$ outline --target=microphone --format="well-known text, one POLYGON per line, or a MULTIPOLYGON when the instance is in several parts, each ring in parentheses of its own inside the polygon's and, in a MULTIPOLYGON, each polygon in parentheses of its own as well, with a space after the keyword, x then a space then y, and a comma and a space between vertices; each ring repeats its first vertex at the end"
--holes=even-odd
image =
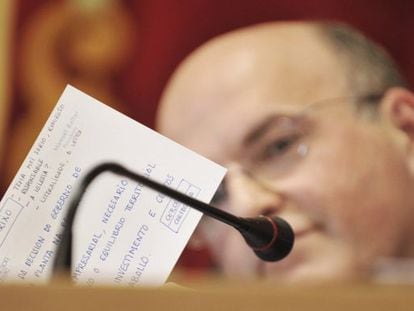
POLYGON ((86 174, 81 182, 79 189, 74 195, 67 212, 65 228, 62 233, 61 243, 59 244, 54 262, 53 271, 64 270, 71 270, 73 225, 77 210, 84 194, 91 183, 99 174, 106 172, 111 172, 117 175, 126 177, 142 184, 173 199, 193 208, 208 216, 233 227, 239 231, 247 243, 258 257, 265 261, 277 261, 282 259, 288 255, 293 248, 294 240, 294 233, 290 225, 284 220, 275 216, 271 217, 261 216, 254 218, 241 218, 207 204, 134 172, 116 163, 107 162, 99 165, 94 168, 86 174))

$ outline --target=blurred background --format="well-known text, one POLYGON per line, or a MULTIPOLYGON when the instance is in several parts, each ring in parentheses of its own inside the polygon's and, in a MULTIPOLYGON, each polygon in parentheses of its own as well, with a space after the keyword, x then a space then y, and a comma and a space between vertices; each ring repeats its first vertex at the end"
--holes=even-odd
MULTIPOLYGON (((265 21, 306 19, 337 20, 346 22, 356 27, 378 42, 384 45, 397 62, 410 83, 414 84, 414 2, 402 0, 367 0, 363 1, 337 0, 237 0, 57 0, 0 0, 0 150, 1 192, 7 187, 65 86, 69 83, 148 126, 153 127, 155 114, 161 93, 175 67, 193 50, 208 39, 233 29, 265 21)), ((210 264, 205 250, 193 251, 186 250, 180 261, 182 266, 197 269, 210 264)))

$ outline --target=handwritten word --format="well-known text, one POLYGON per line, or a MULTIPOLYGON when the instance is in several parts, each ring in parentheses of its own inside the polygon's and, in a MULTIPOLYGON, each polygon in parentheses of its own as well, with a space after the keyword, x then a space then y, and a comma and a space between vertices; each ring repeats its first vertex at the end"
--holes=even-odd
POLYGON ((121 230, 125 223, 125 218, 121 217, 117 223, 116 223, 114 228, 101 253, 100 258, 103 261, 105 261, 109 255, 111 250, 119 236, 121 230))
POLYGON ((52 258, 54 253, 53 251, 49 250, 47 250, 44 254, 39 265, 38 269, 34 273, 37 278, 41 277, 41 276, 48 266, 48 264, 52 258))
POLYGON ((32 171, 29 176, 29 179, 25 182, 23 187, 21 191, 24 194, 26 194, 30 188, 33 183, 33 182, 41 168, 43 164, 43 160, 38 159, 36 164, 32 170, 32 171))
POLYGON ((132 211, 135 205, 141 194, 143 186, 143 184, 137 184, 137 185, 134 190, 134 191, 129 200, 124 210, 127 211, 132 211))
POLYGON ((42 236, 38 236, 38 238, 35 243, 25 261, 25 265, 29 267, 31 267, 31 266, 39 253, 42 247, 46 240, 42 236))
POLYGON ((41 203, 45 203, 48 198, 52 192, 62 173, 65 166, 65 163, 61 162, 58 165, 58 166, 55 173, 52 177, 51 180, 48 185, 41 198, 41 203))
POLYGON ((0 220, 0 232, 5 229, 12 215, 13 214, 11 210, 7 209, 2 214, 0 220))
POLYGON ((132 287, 139 283, 142 276, 145 271, 150 260, 149 257, 145 256, 141 256, 135 272, 133 276, 131 277, 131 281, 127 284, 132 287))
POLYGON ((78 263, 75 267, 74 274, 73 272, 72 277, 76 280, 78 280, 80 276, 86 267, 88 263, 88 262, 97 246, 102 236, 102 234, 96 235, 98 234, 94 234, 91 240, 88 245, 87 249, 81 257, 80 261, 78 263))
POLYGON ((128 182, 127 180, 121 180, 120 185, 119 183, 116 187, 115 193, 107 206, 106 210, 103 216, 101 221, 104 223, 108 223, 112 215, 116 208, 117 204, 126 188, 125 187, 127 186, 128 182))
POLYGON ((48 127, 48 131, 51 132, 54 130, 56 124, 59 119, 64 108, 64 106, 63 104, 59 104, 61 105, 57 106, 55 111, 56 111, 51 120, 48 127))
POLYGON ((128 269, 138 250, 138 249, 142 243, 144 237, 149 230, 148 226, 144 224, 139 229, 135 238, 131 244, 128 251, 124 256, 122 261, 118 269, 117 275, 114 279, 115 283, 120 283, 128 270, 128 269))
POLYGON ((72 189, 72 185, 68 184, 65 188, 63 192, 60 196, 52 210, 52 211, 51 215, 52 219, 56 219, 63 208, 68 199, 72 189))

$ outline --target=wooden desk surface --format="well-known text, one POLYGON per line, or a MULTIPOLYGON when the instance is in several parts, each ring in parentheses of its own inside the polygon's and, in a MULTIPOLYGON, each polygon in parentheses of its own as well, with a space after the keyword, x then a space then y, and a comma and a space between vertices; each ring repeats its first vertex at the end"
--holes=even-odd
POLYGON ((285 311, 304 310, 318 310, 341 311, 370 310, 381 311, 414 310, 414 286, 351 285, 287 287, 256 283, 224 282, 209 283, 205 285, 197 285, 191 289, 183 289, 172 286, 167 286, 160 288, 114 288, 110 287, 90 288, 55 282, 47 286, 38 286, 4 285, 0 287, 1 310, 91 310, 178 310, 183 311, 188 310, 207 311, 218 310, 281 310, 285 311))

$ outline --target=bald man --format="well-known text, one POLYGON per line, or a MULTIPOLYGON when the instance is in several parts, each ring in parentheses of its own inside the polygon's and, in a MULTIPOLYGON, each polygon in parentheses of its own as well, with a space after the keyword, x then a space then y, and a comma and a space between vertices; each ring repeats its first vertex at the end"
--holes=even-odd
POLYGON ((212 220, 205 220, 200 227, 202 236, 211 249, 218 266, 226 275, 237 277, 261 277, 291 282, 359 278, 371 278, 379 273, 384 262, 398 263, 414 256, 414 163, 414 95, 408 90, 393 63, 382 49, 349 27, 330 23, 265 23, 220 36, 203 45, 188 57, 175 72, 162 98, 157 123, 160 131, 174 140, 228 168, 228 173, 214 201, 216 206, 240 216, 277 215, 287 220, 295 230, 296 240, 292 253, 279 263, 261 262, 245 244, 238 232, 212 220))

